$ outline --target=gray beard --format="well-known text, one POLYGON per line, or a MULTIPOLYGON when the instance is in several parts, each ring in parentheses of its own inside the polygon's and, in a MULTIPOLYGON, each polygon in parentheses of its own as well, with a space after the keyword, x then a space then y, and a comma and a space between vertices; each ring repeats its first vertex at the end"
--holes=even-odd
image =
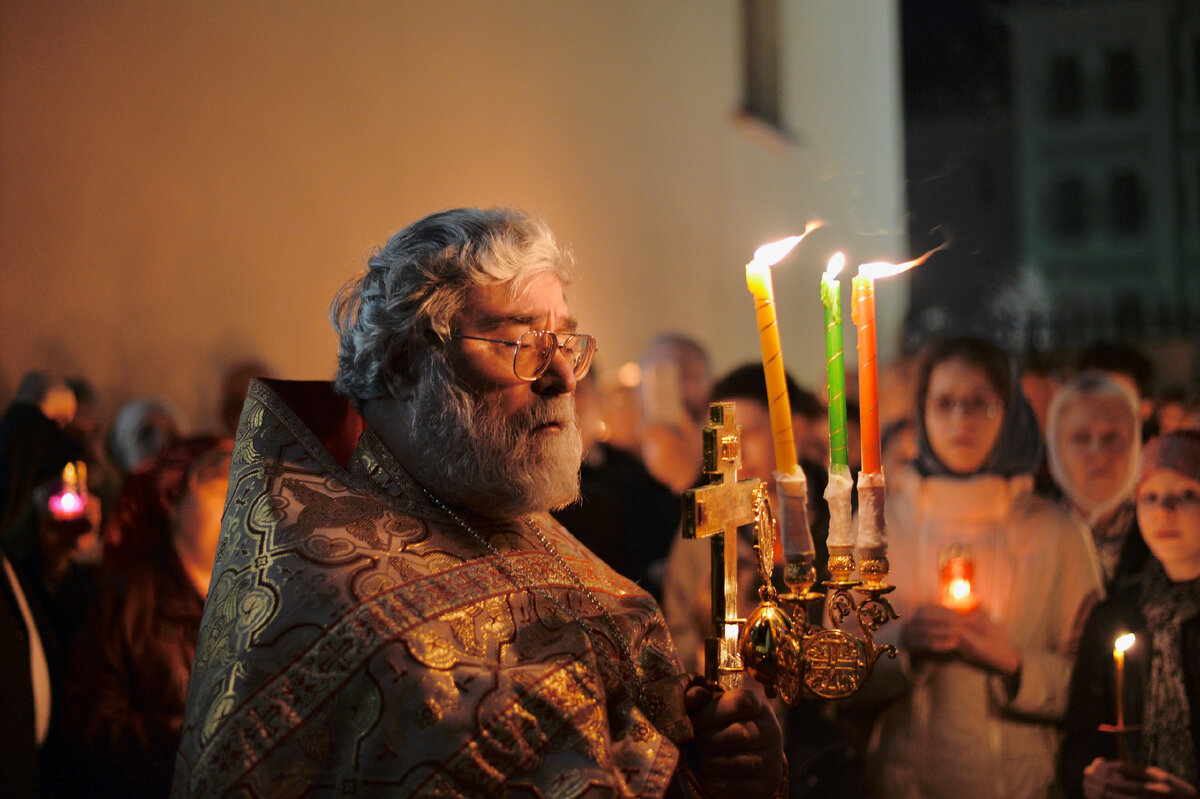
POLYGON ((508 519, 529 513, 558 509, 579 499, 579 472, 582 456, 582 440, 575 413, 574 396, 567 394, 546 399, 536 396, 534 404, 507 417, 494 405, 468 392, 435 367, 434 374, 427 374, 417 386, 409 425, 420 464, 420 477, 428 489, 445 501, 484 517, 508 519), (560 421, 564 426, 558 434, 532 432, 535 427, 551 421, 560 421))

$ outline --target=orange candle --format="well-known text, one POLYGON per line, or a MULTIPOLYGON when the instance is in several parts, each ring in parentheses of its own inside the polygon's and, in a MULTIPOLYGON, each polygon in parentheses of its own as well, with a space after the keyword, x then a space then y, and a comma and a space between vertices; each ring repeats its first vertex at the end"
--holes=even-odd
POLYGON ((852 319, 857 328, 861 451, 862 455, 862 471, 867 474, 873 474, 881 471, 877 357, 875 321, 874 280, 860 273, 852 279, 852 319))

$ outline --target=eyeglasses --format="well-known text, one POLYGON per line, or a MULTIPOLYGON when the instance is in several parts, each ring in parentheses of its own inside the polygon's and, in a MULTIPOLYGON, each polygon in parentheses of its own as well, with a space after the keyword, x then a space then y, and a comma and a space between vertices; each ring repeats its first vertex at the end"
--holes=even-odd
POLYGON ((524 333, 515 341, 490 338, 454 333, 450 335, 455 338, 475 340, 508 345, 514 347, 513 366, 514 373, 519 379, 530 382, 535 381, 547 371, 557 351, 561 350, 572 366, 574 377, 578 380, 587 375, 597 348, 595 337, 585 334, 561 334, 550 331, 529 331, 524 333))
POLYGON ((965 418, 994 418, 999 414, 1000 406, 996 401, 982 396, 969 397, 958 399, 948 396, 929 397, 927 404, 927 410, 942 417, 950 417, 954 412, 956 408, 960 410, 965 418))

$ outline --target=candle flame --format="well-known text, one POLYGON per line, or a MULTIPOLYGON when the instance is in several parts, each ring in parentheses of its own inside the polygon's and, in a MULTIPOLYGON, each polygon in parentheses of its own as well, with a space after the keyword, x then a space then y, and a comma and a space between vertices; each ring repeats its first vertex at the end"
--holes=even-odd
POLYGON ((1114 651, 1123 652, 1132 647, 1135 641, 1135 635, 1131 633, 1127 633, 1117 638, 1114 643, 1114 651))
POLYGON ((971 584, 969 580, 959 578, 952 581, 949 586, 949 594, 956 600, 962 600, 970 596, 971 592, 971 584))
POLYGON ((824 275, 825 279, 831 280, 835 279, 845 266, 846 258, 842 252, 836 252, 829 260, 824 275))
POLYGON ((875 262, 860 264, 858 274, 872 280, 896 275, 921 265, 935 253, 941 250, 948 248, 952 241, 948 236, 941 244, 913 260, 897 264, 882 262, 875 262))
POLYGON ((751 264, 763 267, 770 267, 782 260, 793 249, 812 231, 824 224, 819 220, 814 220, 807 223, 804 233, 797 236, 793 236, 761 246, 755 252, 751 264))

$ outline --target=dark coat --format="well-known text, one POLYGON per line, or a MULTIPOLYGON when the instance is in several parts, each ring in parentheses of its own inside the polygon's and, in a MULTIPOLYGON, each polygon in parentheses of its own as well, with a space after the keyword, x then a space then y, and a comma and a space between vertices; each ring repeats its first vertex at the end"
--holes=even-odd
MULTIPOLYGON (((1070 684, 1069 702, 1065 722, 1065 735, 1060 756, 1059 778, 1067 797, 1082 797, 1082 771, 1097 757, 1117 759, 1117 735, 1099 730, 1101 724, 1114 725, 1116 720, 1115 673, 1113 646, 1115 639, 1123 633, 1132 632, 1136 637, 1135 645, 1126 654, 1123 687, 1126 726, 1141 726, 1149 687, 1151 639, 1142 609, 1143 581, 1139 579, 1130 582, 1092 610, 1082 633, 1070 684)), ((1197 759, 1200 763, 1200 616, 1184 623, 1182 633, 1184 677, 1191 708, 1192 736, 1198 747, 1197 759)), ((1126 759, 1144 763, 1141 738, 1135 732, 1126 735, 1126 759)))

